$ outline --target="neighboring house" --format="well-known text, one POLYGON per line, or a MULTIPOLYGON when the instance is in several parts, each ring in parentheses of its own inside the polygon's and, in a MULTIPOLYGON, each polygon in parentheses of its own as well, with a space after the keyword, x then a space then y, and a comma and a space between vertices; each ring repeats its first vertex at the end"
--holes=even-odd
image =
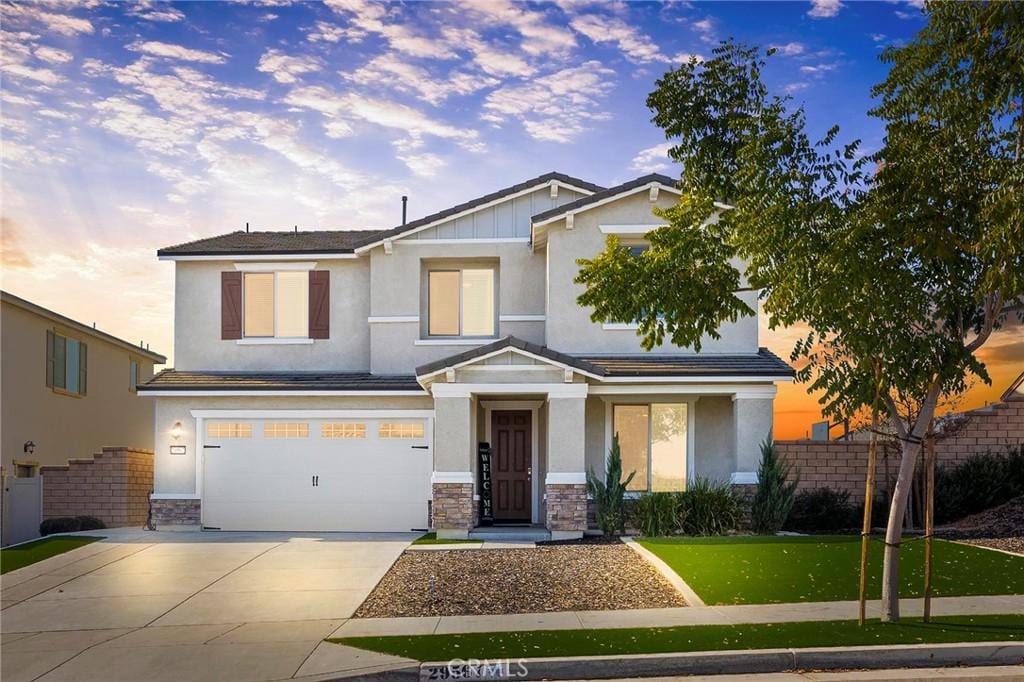
POLYGON ((0 291, 0 348, 2 352, 2 397, 2 467, 6 476, 34 477, 41 465, 64 465, 68 459, 90 456, 107 446, 153 447, 153 403, 136 394, 136 385, 152 378, 155 364, 165 364, 166 357, 8 293, 0 291))
MULTIPOLYGON (((88 458, 106 446, 153 449, 153 401, 136 395, 136 384, 152 378, 154 365, 167 362, 163 356, 5 292, 0 292, 0 412, 3 486, 1 543, 9 543, 35 537, 47 504, 44 498, 52 487, 55 494, 61 486, 42 487, 39 476, 41 468, 68 465, 68 460, 88 458)), ((94 488, 75 479, 59 492, 84 503, 94 488)), ((88 513, 96 505, 70 504, 63 507, 76 513, 88 513)), ((99 480, 112 471, 95 472, 99 480)))
MULTIPOLYGON (((632 323, 596 324, 578 303, 577 259, 598 254, 612 233, 629 246, 643 249, 645 233, 660 225, 651 208, 674 206, 680 194, 669 177, 650 174, 610 189, 552 172, 392 229, 354 232, 236 232, 159 250, 160 259, 175 261, 175 369, 162 371, 139 390, 156 398, 155 516, 158 523, 195 523, 227 530, 402 531, 432 525, 442 536, 463 537, 481 521, 545 525, 554 537, 578 537, 586 529, 586 470, 602 472, 613 432, 619 432, 625 471, 637 471, 630 490, 681 490, 698 475, 745 485, 756 482, 760 443, 771 433, 775 382, 792 378, 791 368, 758 344, 758 320, 752 316, 721 327, 719 339, 704 339, 702 353, 669 345, 644 353, 632 323), (493 448, 489 461, 478 453, 484 442, 493 448)), ((756 309, 756 293, 741 294, 756 309)))

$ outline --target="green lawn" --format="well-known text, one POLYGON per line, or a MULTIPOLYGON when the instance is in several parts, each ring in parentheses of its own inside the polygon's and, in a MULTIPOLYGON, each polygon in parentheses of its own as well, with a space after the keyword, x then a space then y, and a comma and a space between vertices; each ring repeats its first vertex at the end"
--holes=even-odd
POLYGON ((28 543, 0 550, 0 575, 35 563, 105 538, 101 537, 89 536, 51 536, 28 543))
POLYGON ((435 532, 429 532, 414 541, 410 544, 417 545, 431 545, 454 544, 466 543, 481 544, 482 541, 469 539, 438 539, 435 532))
POLYGON ((335 638, 332 642, 424 661, 477 658, 481 659, 605 655, 811 647, 1024 640, 1024 615, 966 616, 938 618, 928 625, 917 619, 907 619, 898 624, 884 624, 872 619, 862 628, 854 621, 804 622, 726 626, 684 626, 668 628, 649 628, 515 632, 438 635, 335 638))
MULTIPOLYGON (((639 543, 663 559, 708 604, 746 604, 849 600, 858 599, 860 538, 848 536, 804 536, 798 537, 745 536, 739 537, 638 539, 639 543)), ((1024 593, 1024 558, 937 539, 934 544, 933 597, 1024 593)), ((904 543, 901 553, 902 597, 919 597, 923 595, 923 541, 904 543)), ((872 541, 868 596, 873 599, 880 598, 883 544, 872 541)))

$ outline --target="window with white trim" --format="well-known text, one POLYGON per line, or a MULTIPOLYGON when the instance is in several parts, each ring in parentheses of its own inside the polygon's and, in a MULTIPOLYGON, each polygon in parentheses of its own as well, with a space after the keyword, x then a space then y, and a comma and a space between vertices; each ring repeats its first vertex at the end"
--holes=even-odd
POLYGON ((623 477, 636 472, 626 490, 636 492, 673 492, 686 490, 687 476, 687 403, 651 403, 647 404, 617 404, 613 406, 613 433, 618 434, 622 463, 623 477))
POLYGON ((304 271, 282 271, 278 272, 246 272, 243 276, 243 336, 249 338, 307 338, 309 334, 309 273, 304 271))
POLYGON ((252 438, 252 424, 248 422, 207 422, 206 427, 206 434, 208 438, 252 438))
POLYGON ((493 337, 496 331, 495 268, 467 268, 457 269, 432 269, 427 273, 428 287, 428 316, 427 335, 433 337, 493 337))
POLYGON ((302 422, 265 422, 263 432, 264 438, 271 439, 303 439, 309 437, 309 424, 302 422))
POLYGON ((337 439, 348 439, 353 438, 362 439, 366 438, 367 432, 366 422, 341 422, 339 423, 321 423, 320 434, 322 438, 337 439))
POLYGON ((77 339, 59 334, 51 330, 46 331, 46 385, 56 392, 77 396, 84 396, 87 392, 87 371, 88 363, 87 344, 77 339))
POLYGON ((424 424, 421 422, 381 422, 378 427, 378 437, 384 439, 415 439, 424 437, 424 424))

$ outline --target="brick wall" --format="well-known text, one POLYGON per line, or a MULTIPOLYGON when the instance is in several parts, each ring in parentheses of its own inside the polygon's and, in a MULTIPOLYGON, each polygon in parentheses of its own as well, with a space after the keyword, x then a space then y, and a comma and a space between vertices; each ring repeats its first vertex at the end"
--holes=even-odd
MULTIPOLYGON (((939 464, 955 464, 975 455, 990 452, 1001 452, 1011 447, 1024 445, 1024 401, 1010 401, 963 413, 950 423, 943 434, 936 441, 936 457, 939 464)), ((852 500, 860 501, 863 497, 869 441, 830 441, 790 440, 775 442, 780 457, 800 470, 800 490, 825 487, 850 490, 852 500)), ((879 440, 876 483, 882 490, 886 489, 886 480, 896 475, 900 455, 897 443, 879 440)))
POLYGON ((43 477, 43 518, 85 515, 95 516, 111 527, 142 525, 146 522, 149 508, 149 495, 153 488, 153 451, 123 447, 108 448, 88 459, 73 459, 63 466, 42 466, 40 472, 43 477))
POLYGON ((474 527, 475 515, 473 496, 473 485, 469 483, 434 483, 432 487, 431 523, 435 530, 447 529, 452 530, 470 530, 474 527))

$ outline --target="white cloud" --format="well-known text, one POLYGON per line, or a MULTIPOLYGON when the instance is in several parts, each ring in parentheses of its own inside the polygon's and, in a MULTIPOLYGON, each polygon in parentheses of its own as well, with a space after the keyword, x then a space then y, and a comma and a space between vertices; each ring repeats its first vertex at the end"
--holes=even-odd
POLYGON ((60 82, 63 78, 58 74, 50 69, 42 68, 35 68, 19 63, 6 63, 0 66, 4 74, 17 79, 30 80, 35 81, 44 85, 54 85, 60 82))
POLYGON ((90 20, 63 14, 58 14, 41 10, 37 5, 5 3, 3 8, 6 20, 10 20, 13 16, 19 19, 33 20, 43 24, 52 31, 67 36, 74 36, 81 33, 89 34, 94 32, 94 28, 90 20))
POLYGON ((796 56, 804 53, 806 48, 802 43, 796 42, 790 42, 785 44, 773 45, 770 47, 776 50, 778 54, 785 56, 796 56))
POLYGON ((375 58, 352 73, 341 75, 348 80, 363 85, 378 87, 382 85, 389 86, 398 91, 411 93, 430 104, 437 105, 453 95, 467 95, 498 84, 498 80, 490 77, 451 70, 442 78, 434 78, 426 69, 404 61, 395 53, 385 53, 375 58))
POLYGON ((518 119, 534 139, 568 143, 587 130, 591 123, 608 119, 610 115, 600 110, 600 100, 611 91, 613 71, 592 60, 574 67, 569 67, 529 82, 501 87, 488 95, 484 103, 482 119, 498 125, 510 119, 518 119))
POLYGON ((474 25, 478 22, 489 27, 511 26, 521 37, 520 49, 530 56, 546 58, 568 55, 577 44, 573 32, 551 20, 546 10, 532 10, 524 4, 513 3, 506 0, 467 0, 459 5, 460 11, 468 14, 474 25))
POLYGON ((668 151, 673 146, 670 142, 666 142, 641 150, 632 160, 629 169, 643 173, 658 172, 666 170, 670 168, 673 162, 668 156, 668 151))
POLYGON ((317 20, 313 28, 306 36, 307 41, 312 42, 321 42, 337 43, 344 38, 350 43, 358 43, 362 41, 368 33, 358 29, 345 28, 328 22, 317 20))
POLYGON ((715 29, 715 22, 710 16, 702 20, 694 22, 691 25, 694 30, 698 32, 702 41, 709 44, 716 44, 718 40, 715 29))
POLYGON ((810 87, 809 83, 802 81, 787 84, 783 87, 783 91, 787 94, 794 94, 801 91, 805 90, 810 87))
POLYGON ((386 21, 388 10, 386 6, 364 0, 326 0, 326 4, 337 13, 349 17, 352 24, 350 30, 354 28, 359 32, 376 34, 386 39, 392 48, 400 52, 416 57, 442 59, 454 58, 456 55, 452 48, 444 42, 417 35, 405 25, 386 21))
POLYGON ((529 77, 537 72, 537 68, 516 52, 504 49, 484 40, 477 31, 467 28, 458 28, 450 27, 445 29, 443 35, 451 44, 458 45, 462 49, 468 50, 473 56, 473 63, 487 74, 500 77, 510 76, 529 77))
POLYGON ((807 12, 808 16, 815 18, 828 18, 835 17, 844 5, 840 0, 811 0, 811 9, 807 12))
POLYGON ((478 131, 448 124, 431 118, 413 108, 399 103, 353 93, 339 94, 321 86, 309 86, 293 89, 284 99, 285 103, 317 111, 331 119, 358 120, 403 132, 418 146, 423 137, 429 136, 452 140, 471 151, 482 151, 478 131))
POLYGON ((575 16, 570 23, 573 29, 584 35, 596 44, 605 43, 614 43, 631 62, 642 64, 654 62, 670 63, 670 58, 663 54, 651 38, 619 18, 593 14, 575 16))
POLYGON ((137 41, 127 46, 127 49, 134 51, 165 58, 214 64, 222 64, 227 60, 225 55, 210 52, 157 41, 137 41))
POLYGON ((34 51, 35 56, 41 60, 53 63, 60 64, 69 62, 73 60, 73 55, 69 52, 52 47, 46 46, 39 46, 34 51))
POLYGON ((319 71, 322 67, 320 60, 314 57, 288 55, 276 49, 270 49, 261 56, 257 67, 258 71, 271 74, 276 81, 287 84, 296 83, 302 74, 319 71))
POLYGON ((414 175, 427 178, 436 176, 447 164, 441 157, 433 153, 411 154, 405 154, 399 153, 398 157, 410 170, 414 175))
POLYGON ((827 73, 833 71, 837 68, 837 64, 831 63, 821 63, 823 64, 811 65, 805 65, 800 67, 800 72, 816 77, 821 77, 827 73))
POLYGON ((178 9, 172 6, 170 2, 159 2, 145 1, 141 2, 137 1, 128 5, 127 14, 141 19, 146 21, 164 23, 173 23, 185 20, 185 14, 178 9))

